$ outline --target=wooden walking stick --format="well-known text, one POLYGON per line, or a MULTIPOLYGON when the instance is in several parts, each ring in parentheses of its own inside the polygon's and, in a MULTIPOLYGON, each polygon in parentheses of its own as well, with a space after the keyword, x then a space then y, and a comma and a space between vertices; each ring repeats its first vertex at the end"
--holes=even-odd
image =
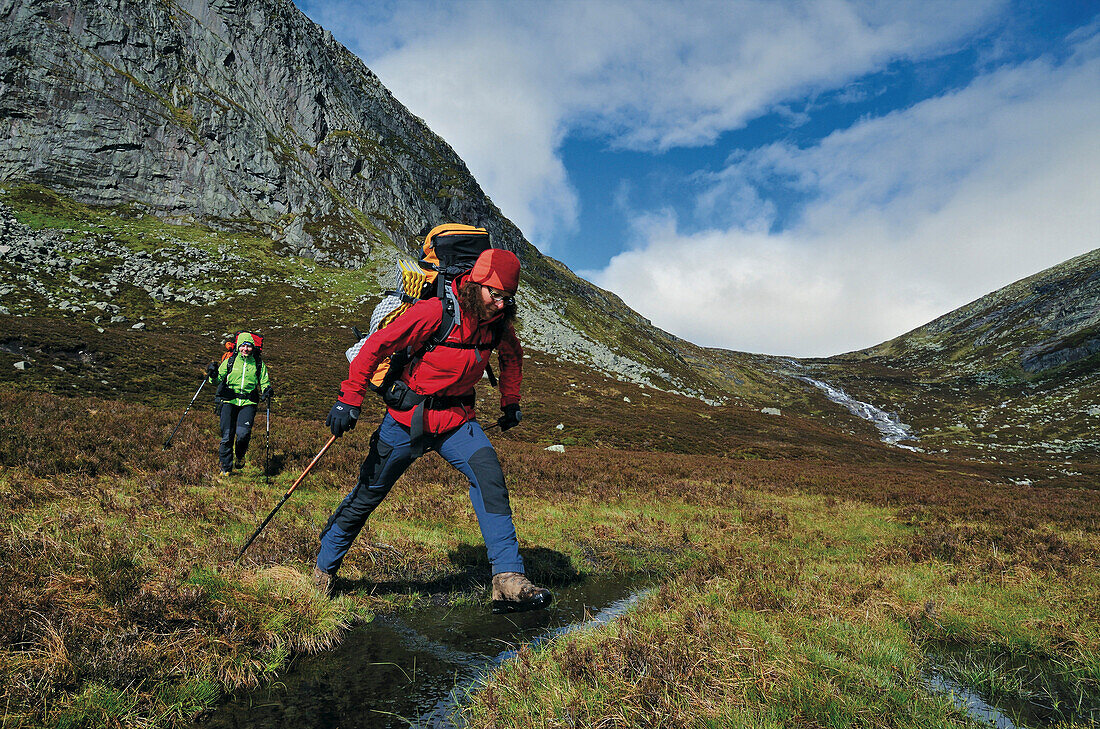
POLYGON ((294 491, 337 438, 334 434, 317 454, 271 512, 264 520, 242 547, 235 560, 239 562, 246 550, 271 520, 283 505, 290 497, 294 491))

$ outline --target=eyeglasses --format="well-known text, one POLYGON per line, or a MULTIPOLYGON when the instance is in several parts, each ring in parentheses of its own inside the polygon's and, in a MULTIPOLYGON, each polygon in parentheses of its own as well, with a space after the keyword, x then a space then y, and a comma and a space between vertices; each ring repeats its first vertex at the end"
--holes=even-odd
POLYGON ((497 302, 501 302, 508 306, 514 304, 514 297, 502 292, 497 291, 488 287, 485 287, 492 301, 497 302))

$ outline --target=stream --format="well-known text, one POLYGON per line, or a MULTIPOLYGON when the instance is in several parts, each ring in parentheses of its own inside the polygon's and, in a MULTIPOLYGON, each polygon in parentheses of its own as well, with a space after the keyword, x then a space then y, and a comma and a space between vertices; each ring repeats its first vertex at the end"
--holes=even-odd
MULTIPOLYGON (((621 577, 593 577, 571 586, 555 589, 555 602, 545 611, 493 616, 482 603, 445 608, 436 606, 379 617, 348 632, 339 647, 321 654, 295 658, 284 675, 266 687, 233 695, 192 729, 301 728, 379 729, 417 727, 436 729, 457 729, 453 714, 482 679, 525 645, 538 645, 568 633, 601 625, 626 612, 650 591, 639 578, 621 577)), ((932 654, 923 679, 928 692, 947 696, 981 725, 1004 729, 1035 729, 1053 724, 1051 708, 1016 700, 990 700, 947 676, 948 655, 932 654)), ((1097 710, 1086 710, 1073 718, 1096 720, 1097 710)))
POLYGON ((363 729, 422 727, 443 728, 455 727, 452 715, 470 688, 523 645, 537 644, 572 631, 605 623, 629 609, 647 590, 638 577, 591 577, 577 584, 554 589, 555 601, 545 611, 493 616, 485 604, 433 607, 384 616, 349 631, 336 649, 317 655, 296 657, 285 674, 271 684, 251 692, 237 693, 195 725, 195 729, 277 727, 363 729))
POLYGON ((1077 722, 1081 725, 1100 726, 1100 707, 1088 700, 1077 701, 1052 682, 1046 666, 1038 662, 1014 664, 1000 663, 1000 669, 1006 678, 1006 684, 1016 684, 1016 690, 1011 693, 1004 691, 995 696, 989 696, 958 679, 958 668, 975 667, 967 651, 940 647, 926 652, 928 663, 923 674, 924 684, 930 693, 945 696, 982 726, 991 726, 995 729, 1039 729, 1053 726, 1064 721, 1077 722))
POLYGON ((852 398, 841 389, 804 375, 795 375, 798 379, 822 390, 828 399, 845 407, 856 416, 871 422, 880 433, 882 441, 907 450, 920 451, 918 447, 902 444, 901 440, 918 440, 912 433, 909 426, 901 422, 896 415, 884 411, 868 403, 852 398))

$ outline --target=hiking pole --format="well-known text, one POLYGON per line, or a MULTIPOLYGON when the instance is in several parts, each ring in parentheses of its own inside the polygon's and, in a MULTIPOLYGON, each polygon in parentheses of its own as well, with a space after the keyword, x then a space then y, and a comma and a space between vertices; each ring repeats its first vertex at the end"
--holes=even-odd
POLYGON ((334 434, 317 454, 271 512, 263 521, 242 547, 234 562, 239 562, 241 558, 247 549, 271 520, 283 505, 290 497, 294 491, 337 438, 334 434))
POLYGON ((204 377, 198 389, 171 434, 165 442, 162 450, 167 450, 171 443, 172 439, 192 406, 208 380, 204 377))

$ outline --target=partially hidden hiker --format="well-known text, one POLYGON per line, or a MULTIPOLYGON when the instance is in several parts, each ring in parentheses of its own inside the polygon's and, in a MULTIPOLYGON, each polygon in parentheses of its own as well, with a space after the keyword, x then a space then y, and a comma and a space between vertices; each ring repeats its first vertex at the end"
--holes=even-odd
POLYGON ((549 590, 533 585, 526 577, 511 512, 507 487, 496 451, 476 418, 474 389, 487 369, 492 348, 498 351, 502 417, 497 421, 503 431, 520 423, 520 391, 523 353, 512 324, 516 311, 514 296, 519 284, 520 261, 510 250, 489 248, 480 253, 471 269, 450 282, 459 309, 453 329, 441 344, 424 349, 443 322, 444 305, 439 298, 427 298, 414 303, 391 323, 366 338, 351 362, 348 375, 325 423, 337 438, 355 427, 371 376, 383 359, 406 348, 416 354, 383 396, 389 409, 370 440, 370 450, 360 469, 358 482, 330 517, 322 533, 313 582, 324 594, 333 595, 335 576, 352 543, 372 513, 406 469, 426 450, 435 450, 470 481, 469 495, 485 542, 492 571, 492 610, 495 614, 544 608, 553 600, 549 590))
POLYGON ((207 368, 208 382, 219 385, 214 397, 219 404, 221 438, 218 455, 222 475, 230 475, 233 469, 243 469, 258 404, 261 400, 267 400, 273 396, 268 370, 258 349, 256 339, 250 332, 238 332, 235 338, 233 352, 219 363, 210 363, 207 368))

